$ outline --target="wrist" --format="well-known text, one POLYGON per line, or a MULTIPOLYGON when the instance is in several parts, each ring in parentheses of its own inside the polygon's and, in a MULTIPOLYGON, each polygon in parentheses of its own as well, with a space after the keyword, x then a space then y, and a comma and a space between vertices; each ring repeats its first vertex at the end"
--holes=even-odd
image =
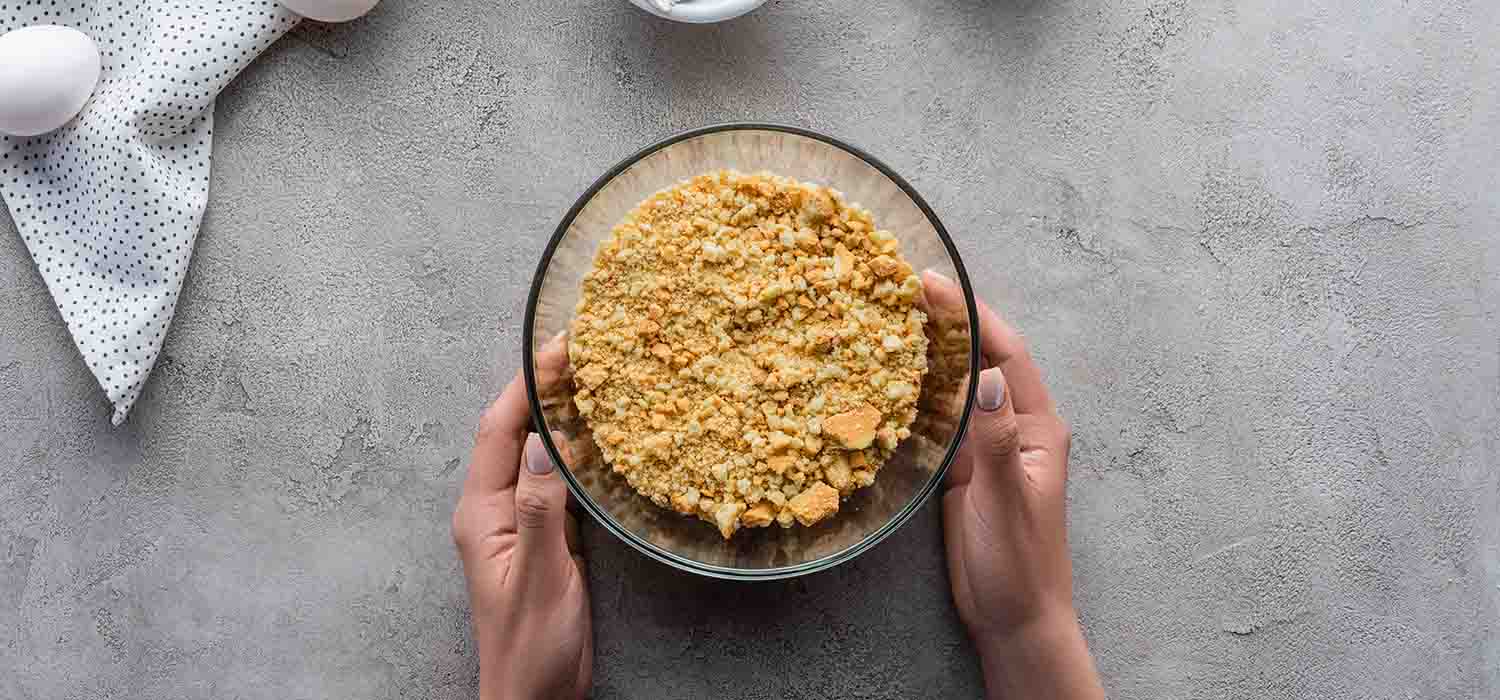
POLYGON ((571 685, 571 675, 565 680, 533 675, 526 669, 520 669, 499 664, 486 664, 481 656, 479 679, 479 691, 477 696, 479 700, 555 700, 578 696, 578 692, 571 685))
POLYGON ((1012 658, 1025 656, 1029 650, 1047 649, 1072 640, 1077 635, 1081 634, 1075 613, 1071 607, 1059 607, 1037 615, 1021 624, 994 631, 977 632, 974 640, 981 657, 1003 663, 1012 658))
POLYGON ((976 641, 986 685, 992 697, 1102 698, 1103 694, 1081 628, 1072 607, 1057 609, 1035 618, 1025 624, 976 641))
POLYGON ((479 685, 478 700, 509 700, 509 696, 503 689, 497 680, 489 677, 491 674, 486 673, 485 669, 481 667, 479 685))
POLYGON ((1070 604, 1047 605, 1020 623, 982 633, 976 641, 984 651, 994 651, 1007 654, 1019 647, 1055 639, 1079 628, 1076 611, 1070 604))
POLYGON ((487 683, 481 679, 478 696, 478 700, 536 700, 539 696, 534 696, 528 693, 505 688, 500 683, 487 683))
POLYGON ((507 672, 497 663, 485 663, 485 657, 481 656, 480 667, 478 700, 532 700, 525 691, 515 687, 513 683, 507 683, 507 672))

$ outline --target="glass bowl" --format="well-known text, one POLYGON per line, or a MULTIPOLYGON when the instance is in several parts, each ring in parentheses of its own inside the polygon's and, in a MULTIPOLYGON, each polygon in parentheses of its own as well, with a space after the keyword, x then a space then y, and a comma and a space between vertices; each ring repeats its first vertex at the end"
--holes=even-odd
POLYGON ((938 488, 957 451, 974 398, 971 378, 978 371, 977 312, 969 282, 955 246, 935 214, 915 190, 889 167, 852 145, 805 129, 767 124, 728 124, 687 131, 646 148, 609 169, 577 201, 561 221, 545 248, 530 290, 523 327, 523 369, 535 425, 579 504, 619 538, 652 558, 696 574, 729 579, 756 580, 791 577, 825 569, 851 559, 889 535, 909 519, 938 488), (573 403, 574 387, 560 335, 567 329, 597 248, 622 217, 650 195, 697 175, 722 169, 767 171, 830 187, 871 211, 878 226, 896 233, 904 256, 916 270, 931 269, 957 281, 942 295, 928 293, 929 374, 924 380, 912 433, 879 471, 874 484, 856 491, 833 517, 809 527, 743 529, 727 542, 711 524, 656 506, 609 470, 573 403))

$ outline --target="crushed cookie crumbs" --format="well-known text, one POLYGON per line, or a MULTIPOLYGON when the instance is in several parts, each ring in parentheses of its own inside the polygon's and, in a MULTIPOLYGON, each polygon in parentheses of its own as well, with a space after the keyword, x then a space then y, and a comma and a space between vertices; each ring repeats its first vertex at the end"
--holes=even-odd
POLYGON ((722 171, 703 175, 653 195, 624 217, 597 251, 572 323, 568 348, 576 383, 575 403, 611 468, 657 505, 708 521, 727 539, 743 528, 809 526, 836 514, 840 499, 873 482, 877 471, 909 433, 927 366, 926 315, 917 307, 922 283, 900 254, 897 236, 876 227, 869 213, 835 191, 774 175, 722 171))

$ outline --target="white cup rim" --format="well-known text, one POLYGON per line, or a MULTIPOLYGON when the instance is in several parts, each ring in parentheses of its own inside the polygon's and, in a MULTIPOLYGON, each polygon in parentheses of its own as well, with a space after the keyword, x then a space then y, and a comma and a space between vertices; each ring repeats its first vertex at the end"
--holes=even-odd
POLYGON ((671 13, 665 13, 658 9, 651 0, 629 0, 635 5, 657 16, 676 21, 691 23, 711 23, 731 19, 747 13, 764 4, 767 0, 696 0, 676 6, 671 13))

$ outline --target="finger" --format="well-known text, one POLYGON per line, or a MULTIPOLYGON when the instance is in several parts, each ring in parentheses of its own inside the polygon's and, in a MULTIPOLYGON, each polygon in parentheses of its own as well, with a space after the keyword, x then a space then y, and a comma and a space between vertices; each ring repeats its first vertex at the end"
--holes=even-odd
MULTIPOLYGON (((977 301, 981 352, 989 365, 1000 367, 1004 373, 1016 414, 1055 414, 1055 406, 1042 378, 1041 372, 1025 347, 1024 337, 982 301, 977 301)), ((924 296, 934 306, 950 306, 962 303, 962 291, 957 282, 931 269, 924 272, 924 296)))
POLYGON ((961 317, 967 313, 964 294, 959 284, 950 278, 929 268, 922 273, 923 288, 922 295, 918 302, 921 309, 934 320, 961 317))
POLYGON ((518 538, 510 576, 519 576, 518 585, 527 590, 543 590, 559 587, 566 578, 571 561, 566 532, 566 509, 567 489, 559 472, 543 446, 540 436, 533 434, 526 439, 524 462, 515 490, 515 510, 518 538))
POLYGON ((1022 336, 983 302, 979 301, 977 305, 979 311, 981 352, 995 365, 1003 370, 1015 412, 1022 414, 1055 414, 1055 405, 1043 380, 1041 371, 1027 350, 1022 336))
POLYGON ((546 395, 561 387, 569 364, 569 358, 567 353, 566 330, 554 336, 535 353, 535 375, 538 394, 546 395))
POLYGON ((1004 494, 1026 479, 1021 457, 1021 431, 1012 403, 1003 371, 998 368, 991 368, 981 372, 976 393, 976 409, 970 414, 969 428, 964 445, 972 462, 969 490, 989 494, 1004 494))
POLYGON ((500 396, 485 411, 481 418, 472 453, 464 490, 466 495, 474 497, 497 493, 515 484, 523 441, 530 423, 530 415, 522 379, 518 374, 509 384, 500 396))

